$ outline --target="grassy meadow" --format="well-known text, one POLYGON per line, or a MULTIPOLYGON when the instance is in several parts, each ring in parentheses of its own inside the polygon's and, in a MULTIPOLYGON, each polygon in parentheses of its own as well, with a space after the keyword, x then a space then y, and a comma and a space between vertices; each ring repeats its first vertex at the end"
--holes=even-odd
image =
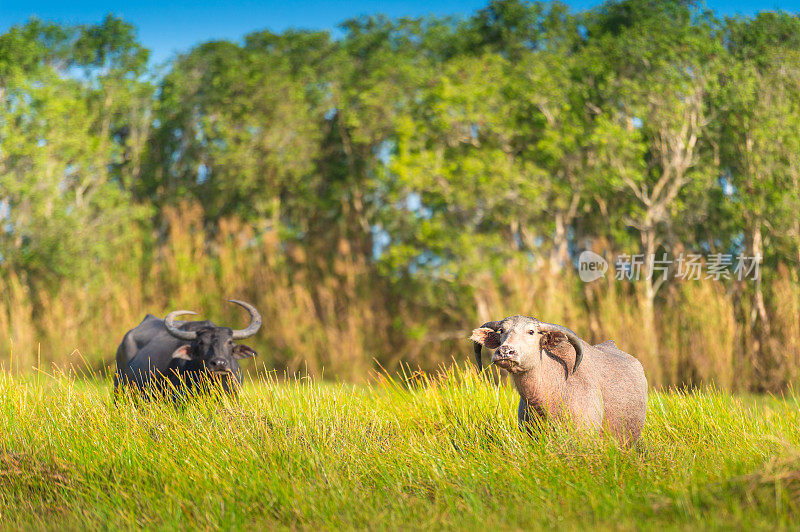
POLYGON ((329 29, 266 30, 254 15, 252 31, 234 40, 206 40, 156 66, 133 24, 110 14, 101 20, 69 24, 33 18, 0 31, 0 529, 587 529, 796 529, 800 498, 800 418, 795 390, 800 377, 800 15, 777 10, 732 17, 694 1, 608 0, 583 10, 556 1, 488 0, 482 8, 453 17, 392 18, 367 13, 329 29), (471 329, 517 313, 567 326, 593 345, 611 339, 641 362, 653 390, 641 445, 632 450, 564 427, 545 427, 532 438, 516 428, 516 393, 506 382, 466 368, 471 329), (260 310, 264 326, 245 342, 260 355, 242 366, 250 374, 238 402, 218 397, 184 404, 112 402, 110 377, 118 344, 144 317, 187 308, 224 327, 243 328, 245 313, 227 299, 246 300, 260 310), (580 280, 581 256, 588 251, 606 262, 603 279, 580 280))
POLYGON ((125 400, 114 406, 108 381, 78 379, 65 375, 0 376, 0 522, 3 529, 256 529, 270 528, 575 529, 579 528, 634 529, 645 525, 675 529, 792 528, 800 511, 800 417, 797 397, 737 396, 713 390, 685 394, 651 392, 646 430, 637 449, 621 450, 613 442, 560 427, 543 429, 531 438, 516 429, 516 393, 507 383, 498 385, 462 367, 454 367, 429 378, 414 373, 404 380, 378 376, 368 385, 334 384, 310 379, 245 381, 239 403, 215 397, 176 407, 161 403, 137 405, 125 400))

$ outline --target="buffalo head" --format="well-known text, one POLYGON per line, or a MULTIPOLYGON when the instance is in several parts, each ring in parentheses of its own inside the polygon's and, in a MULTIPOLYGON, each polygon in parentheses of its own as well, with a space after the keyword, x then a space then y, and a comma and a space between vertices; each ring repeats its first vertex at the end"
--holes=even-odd
POLYGON ((236 344, 235 340, 244 339, 254 335, 259 329, 261 325, 261 318, 258 312, 252 305, 238 300, 229 301, 245 308, 250 313, 251 323, 246 329, 236 330, 226 327, 201 326, 197 328, 186 327, 194 324, 185 324, 182 329, 175 325, 175 318, 180 315, 197 314, 191 311, 181 310, 170 312, 165 319, 165 327, 172 336, 190 343, 180 346, 172 355, 173 360, 182 361, 182 371, 200 371, 219 376, 233 376, 239 381, 241 377, 238 360, 258 355, 253 349, 245 345, 236 344))

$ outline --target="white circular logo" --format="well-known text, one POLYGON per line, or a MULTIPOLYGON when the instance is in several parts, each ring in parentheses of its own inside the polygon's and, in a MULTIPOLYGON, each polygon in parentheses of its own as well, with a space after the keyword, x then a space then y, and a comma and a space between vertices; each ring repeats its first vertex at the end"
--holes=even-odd
POLYGON ((608 263, 602 256, 589 250, 585 250, 579 255, 578 262, 579 276, 582 281, 587 282, 591 282, 605 276, 604 275, 608 268, 608 263))

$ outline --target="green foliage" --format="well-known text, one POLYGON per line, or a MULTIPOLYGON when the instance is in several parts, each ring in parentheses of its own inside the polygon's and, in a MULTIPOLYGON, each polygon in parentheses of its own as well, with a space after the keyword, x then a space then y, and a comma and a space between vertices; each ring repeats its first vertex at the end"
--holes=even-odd
POLYGON ((161 203, 168 204, 180 198, 196 196, 212 219, 233 214, 252 220, 280 217, 280 198, 293 186, 301 190, 318 156, 318 130, 310 118, 302 87, 291 75, 291 64, 278 53, 262 53, 227 42, 211 42, 178 59, 162 83, 158 117, 160 124, 154 135, 159 142, 151 148, 152 162, 141 192, 161 203))
POLYGON ((137 42, 135 28, 130 24, 112 15, 108 15, 101 24, 79 27, 77 38, 73 45, 73 60, 75 64, 86 68, 97 69, 105 76, 112 74, 124 77, 137 77, 143 73, 146 67, 149 51, 137 42))
MULTIPOLYGON (((800 105, 797 92, 800 80, 800 71, 797 67, 800 51, 791 40, 785 37, 786 24, 795 19, 784 17, 776 21, 774 16, 764 13, 748 24, 742 21, 733 22, 730 29, 733 52, 738 56, 746 56, 731 61, 724 77, 724 93, 720 100, 722 110, 720 152, 725 166, 730 172, 728 179, 738 192, 734 213, 749 240, 753 231, 761 224, 769 225, 768 246, 781 245, 784 254, 796 244, 795 227, 798 202, 800 171, 795 155, 800 146, 796 133, 800 120, 800 105), (774 34, 764 35, 766 21, 775 23, 774 34)), ((773 250, 771 260, 777 257, 773 250)))
MULTIPOLYGON (((0 89, 3 96, 0 113, 0 192, 7 214, 1 237, 3 261, 9 268, 26 272, 35 280, 53 281, 62 277, 89 275, 92 265, 102 264, 113 252, 126 244, 125 230, 145 212, 143 207, 129 205, 130 197, 109 170, 125 161, 126 140, 113 137, 112 127, 121 128, 129 116, 119 117, 115 124, 112 115, 131 111, 128 101, 110 103, 116 92, 106 86, 103 78, 91 85, 67 75, 73 60, 81 55, 82 37, 73 44, 72 31, 44 24, 35 20, 22 27, 16 27, 2 37, 9 50, 8 60, 17 66, 8 70, 0 89)), ((135 82, 130 80, 124 94, 127 100, 135 82)))

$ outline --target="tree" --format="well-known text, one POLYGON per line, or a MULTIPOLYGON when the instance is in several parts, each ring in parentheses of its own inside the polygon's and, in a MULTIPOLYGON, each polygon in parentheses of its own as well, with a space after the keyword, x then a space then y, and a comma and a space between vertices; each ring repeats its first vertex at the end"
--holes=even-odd
POLYGON ((10 54, 3 59, 2 91, 5 96, 0 104, 0 188, 5 220, 0 238, 4 263, 11 269, 28 273, 32 281, 54 281, 63 277, 90 277, 93 271, 85 264, 101 260, 124 244, 125 239, 111 236, 120 233, 141 214, 141 210, 130 206, 125 192, 108 177, 110 131, 95 128, 101 119, 98 110, 91 103, 96 95, 92 88, 68 75, 74 60, 73 30, 46 25, 35 20, 14 29, 0 39, 0 49, 10 54))
POLYGON ((281 199, 287 189, 304 184, 317 156, 319 133, 301 86, 292 78, 289 61, 275 54, 222 41, 204 44, 179 59, 162 83, 158 115, 160 125, 156 131, 147 180, 139 193, 160 203, 188 196, 197 198, 211 221, 234 213, 246 220, 263 222, 277 229, 282 214, 281 199))
POLYGON ((541 208, 535 186, 544 174, 533 165, 521 167, 515 153, 510 105, 506 97, 508 62, 494 53, 482 56, 454 58, 425 84, 430 88, 423 98, 403 118, 398 128, 397 149, 390 166, 391 176, 396 180, 391 201, 403 216, 391 228, 392 244, 384 260, 394 268, 410 268, 455 275, 478 268, 487 260, 502 261, 510 252, 521 250, 525 242, 514 238, 526 229, 531 216, 541 208))
MULTIPOLYGON (((638 232, 645 273, 654 272, 656 255, 675 234, 675 228, 692 215, 692 202, 707 193, 716 183, 714 165, 709 163, 711 110, 708 103, 717 88, 723 48, 716 32, 716 22, 711 15, 690 3, 680 2, 655 3, 637 0, 610 2, 601 6, 588 28, 588 38, 595 55, 605 58, 604 93, 595 141, 600 144, 598 164, 600 170, 609 173, 608 191, 624 192, 624 197, 608 198, 624 216, 627 224, 638 232)), ((665 279, 656 272, 644 282, 643 298, 645 318, 653 331, 655 298, 665 279)))
POLYGON ((136 41, 136 29, 131 24, 109 14, 99 25, 84 25, 77 28, 77 37, 73 45, 71 67, 82 70, 92 112, 97 117, 95 126, 101 143, 97 150, 97 168, 99 172, 108 171, 110 179, 115 179, 127 192, 132 192, 140 177, 147 141, 151 126, 155 87, 147 80, 146 71, 149 51, 136 41))
MULTIPOLYGON (((796 213, 800 196, 800 165, 797 159, 800 148, 797 132, 800 122, 800 41, 800 20, 795 16, 769 13, 760 15, 751 21, 728 20, 727 30, 731 62, 724 78, 721 154, 731 192, 737 224, 742 232, 744 256, 760 258, 768 264, 776 262, 777 256, 791 255, 786 245, 800 259, 800 230, 796 213)), ((755 279, 739 280, 739 289, 751 295, 749 314, 746 318, 751 342, 746 351, 752 353, 754 366, 764 373, 771 371, 776 362, 767 360, 765 341, 771 336, 771 328, 762 286, 761 276, 755 279), (752 281, 752 290, 743 285, 752 281)))

